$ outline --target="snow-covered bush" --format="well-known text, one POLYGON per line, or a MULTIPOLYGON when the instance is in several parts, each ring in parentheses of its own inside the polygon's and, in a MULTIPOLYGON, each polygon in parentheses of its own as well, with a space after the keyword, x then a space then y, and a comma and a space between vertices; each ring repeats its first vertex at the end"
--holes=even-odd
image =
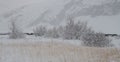
POLYGON ((54 28, 48 29, 45 35, 45 37, 55 38, 59 38, 59 35, 58 30, 55 26, 54 28))
POLYGON ((59 26, 57 29, 58 33, 60 38, 63 38, 64 32, 64 26, 59 26))
POLYGON ((36 27, 33 31, 36 37, 37 36, 41 36, 45 35, 46 31, 47 31, 46 28, 47 27, 42 26, 38 26, 40 27, 36 27))
POLYGON ((69 19, 69 21, 65 27, 64 32, 63 38, 64 37, 66 39, 81 39, 82 35, 85 33, 87 33, 92 32, 91 28, 87 26, 87 23, 85 22, 80 21, 76 23, 75 23, 73 19, 69 19))
POLYGON ((42 26, 38 27, 35 29, 34 30, 34 34, 37 36, 43 36, 44 34, 44 37, 57 38, 70 39, 81 39, 84 34, 87 33, 93 32, 90 27, 87 26, 87 22, 84 22, 80 21, 75 23, 73 19, 68 19, 69 22, 64 26, 60 26, 51 28, 47 28, 42 26))
POLYGON ((37 36, 42 36, 52 38, 56 38, 60 37, 59 32, 59 28, 54 27, 52 28, 47 28, 43 26, 40 26, 35 29, 33 31, 36 37, 37 36))
POLYGON ((9 37, 10 39, 14 39, 25 38, 25 36, 23 32, 21 30, 19 26, 18 28, 18 24, 17 26, 14 20, 13 22, 12 20, 11 25, 10 31, 11 30, 9 37))
POLYGON ((94 47, 105 47, 112 46, 111 41, 112 40, 108 37, 107 37, 102 33, 90 33, 88 34, 89 33, 85 34, 82 38, 83 43, 85 46, 94 47))

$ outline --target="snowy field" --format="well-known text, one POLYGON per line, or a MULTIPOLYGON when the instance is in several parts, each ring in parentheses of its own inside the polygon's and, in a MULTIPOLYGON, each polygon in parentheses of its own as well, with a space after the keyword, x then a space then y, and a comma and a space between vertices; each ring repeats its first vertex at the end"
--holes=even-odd
POLYGON ((0 62, 120 62, 120 28, 119 30, 120 22, 120 0, 0 0, 0 52, 0 62), (104 34, 114 34, 116 35, 109 39, 105 37, 106 35, 104 34), (89 44, 92 43, 96 44, 94 46, 100 45, 98 46, 100 47, 87 47, 89 44), (111 41, 112 38, 112 46, 111 44, 109 45, 113 47, 102 47, 105 46, 103 45, 108 46, 109 42, 107 41, 111 41), (82 38, 83 41, 78 40, 72 40, 75 39, 80 39, 82 38), (23 35, 26 33, 32 36, 23 35), (4 34, 9 34, 9 36, 7 35, 1 35, 4 34), (71 40, 64 40, 66 39, 73 39, 71 40), (85 44, 85 43, 88 43, 86 47, 85 44), (34 37, 36 36, 42 36, 40 37, 34 37), (25 38, 23 39, 17 39, 19 38, 25 38), (84 41, 88 41, 84 43, 83 40, 84 41), (89 41, 89 40, 92 42, 89 43, 89 41), (31 35, 36 35, 34 36, 31 35), (58 38, 56 39, 53 38, 58 38), (63 39, 60 38, 65 38, 63 39))
POLYGON ((6 38, 2 36, 2 39, 0 39, 0 62, 120 62, 120 50, 118 42, 119 43, 120 43, 118 39, 113 42, 118 46, 112 47, 101 48, 91 47, 85 47, 81 45, 81 41, 77 40, 70 40, 54 39, 37 38, 33 38, 33 36, 29 37, 28 37, 25 39, 19 39, 15 40, 11 39, 6 39, 6 38))

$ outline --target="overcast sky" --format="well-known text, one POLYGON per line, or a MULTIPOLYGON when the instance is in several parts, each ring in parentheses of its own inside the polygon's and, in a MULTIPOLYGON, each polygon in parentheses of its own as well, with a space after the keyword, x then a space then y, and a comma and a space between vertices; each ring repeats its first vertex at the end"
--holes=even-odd
MULTIPOLYGON (((120 27, 119 29, 120 25, 120 15, 117 15, 113 16, 99 16, 94 18, 92 17, 86 17, 88 18, 84 17, 80 19, 87 20, 89 20, 89 23, 88 24, 94 28, 92 29, 96 29, 94 30, 107 33, 115 33, 120 34, 120 27)), ((44 8, 44 5, 49 5, 53 6, 51 5, 56 6, 53 4, 55 4, 55 2, 57 7, 57 3, 58 3, 62 1, 67 1, 65 0, 0 0, 0 15, 6 12, 10 12, 8 11, 13 10, 16 8, 20 7, 24 5, 27 5, 39 3, 41 6, 39 7, 42 7, 42 4, 44 8)), ((6 31, 9 30, 8 27, 9 26, 5 23, 8 21, 3 21, 1 22, 0 23, 0 32, 6 31)), ((105 1, 103 0, 96 0, 98 1, 94 0, 87 0, 83 3, 96 4, 96 3, 99 4, 99 2, 105 1)))

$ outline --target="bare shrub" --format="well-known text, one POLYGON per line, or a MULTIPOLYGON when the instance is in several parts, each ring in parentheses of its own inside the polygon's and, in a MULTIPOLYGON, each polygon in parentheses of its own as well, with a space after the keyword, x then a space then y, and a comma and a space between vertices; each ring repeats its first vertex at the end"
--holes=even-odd
POLYGON ((12 20, 11 25, 11 29, 10 27, 11 32, 9 36, 10 39, 14 39, 25 38, 25 36, 23 32, 21 31, 20 27, 17 26, 14 20, 13 22, 12 20))
POLYGON ((88 33, 90 34, 85 34, 82 38, 83 43, 85 46, 94 47, 106 47, 111 46, 111 39, 110 39, 107 37, 102 33, 88 33))
POLYGON ((37 36, 41 36, 45 35, 46 31, 47 31, 46 27, 42 26, 38 26, 40 27, 36 27, 33 31, 36 37, 37 36))
POLYGON ((64 34, 64 28, 65 30, 64 26, 59 26, 57 29, 60 39, 61 38, 65 37, 63 36, 64 34))
POLYGON ((55 26, 54 28, 48 29, 45 35, 45 37, 55 38, 59 38, 60 37, 59 34, 58 30, 55 26))
POLYGON ((64 35, 63 35, 65 39, 81 39, 82 35, 85 33, 87 33, 92 32, 91 28, 87 26, 87 22, 83 22, 79 21, 80 22, 75 23, 73 19, 69 19, 69 21, 65 27, 64 31, 64 35))

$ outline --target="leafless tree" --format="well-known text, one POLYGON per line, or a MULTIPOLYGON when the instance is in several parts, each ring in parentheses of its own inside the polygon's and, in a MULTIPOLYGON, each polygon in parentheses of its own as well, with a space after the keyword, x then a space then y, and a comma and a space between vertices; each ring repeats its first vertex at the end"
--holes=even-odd
POLYGON ((46 31, 47 31, 46 27, 42 26, 38 26, 40 27, 37 27, 33 30, 36 37, 37 36, 41 36, 45 35, 46 31))
POLYGON ((85 22, 80 21, 76 23, 75 23, 73 19, 69 19, 69 21, 65 27, 64 31, 64 35, 63 35, 65 39, 81 39, 82 35, 84 35, 86 33, 92 32, 91 28, 87 26, 87 23, 85 22))
POLYGON ((11 24, 11 29, 10 27, 11 32, 9 36, 10 39, 14 39, 25 38, 25 36, 23 32, 21 31, 20 27, 18 27, 16 23, 14 22, 16 21, 12 21, 11 24))

